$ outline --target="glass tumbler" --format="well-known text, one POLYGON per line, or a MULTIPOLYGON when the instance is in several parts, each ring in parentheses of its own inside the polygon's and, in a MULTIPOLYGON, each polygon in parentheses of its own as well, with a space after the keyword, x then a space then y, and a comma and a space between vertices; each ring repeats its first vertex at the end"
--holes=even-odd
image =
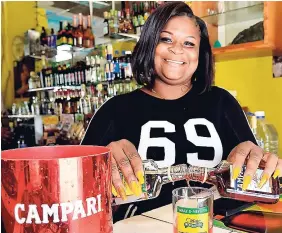
POLYGON ((212 233, 213 229, 213 202, 214 196, 212 191, 208 189, 199 187, 181 187, 176 189, 172 191, 173 213, 173 223, 174 233, 212 233))

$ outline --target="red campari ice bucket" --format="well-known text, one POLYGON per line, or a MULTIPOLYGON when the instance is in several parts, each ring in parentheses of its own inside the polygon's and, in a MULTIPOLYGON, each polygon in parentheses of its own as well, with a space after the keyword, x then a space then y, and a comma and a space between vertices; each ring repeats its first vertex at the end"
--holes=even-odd
POLYGON ((52 147, 38 147, 18 149, 3 151, 1 161, 1 183, 2 219, 7 233, 109 233, 113 231, 111 203, 111 170, 110 151, 107 147, 89 146, 54 146, 52 147))

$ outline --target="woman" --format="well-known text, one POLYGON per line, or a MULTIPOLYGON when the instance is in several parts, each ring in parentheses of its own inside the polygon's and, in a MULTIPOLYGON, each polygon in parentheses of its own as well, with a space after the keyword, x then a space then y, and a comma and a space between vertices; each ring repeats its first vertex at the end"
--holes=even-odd
MULTIPOLYGON (((111 148, 113 155, 113 185, 123 198, 125 198, 124 189, 119 175, 118 168, 122 171, 129 186, 137 196, 141 193, 140 185, 143 181, 142 160, 150 158, 156 160, 159 166, 169 166, 175 164, 187 163, 195 166, 214 167, 223 159, 227 159, 233 163, 234 172, 232 176, 237 177, 247 157, 248 158, 247 167, 244 177, 244 188, 247 188, 256 169, 262 159, 266 161, 266 167, 261 180, 262 184, 272 175, 278 176, 282 167, 282 163, 275 154, 265 154, 257 145, 244 114, 238 102, 226 91, 217 87, 212 87, 214 72, 212 54, 207 29, 204 22, 193 14, 190 8, 184 2, 173 2, 162 5, 150 16, 145 24, 138 42, 134 50, 132 64, 134 75, 138 83, 145 86, 128 94, 117 96, 109 100, 100 108, 91 121, 82 144, 107 145, 111 148)), ((114 216, 114 221, 118 220, 171 203, 171 190, 177 186, 185 185, 185 183, 166 184, 162 189, 160 196, 156 199, 120 206, 114 216)))

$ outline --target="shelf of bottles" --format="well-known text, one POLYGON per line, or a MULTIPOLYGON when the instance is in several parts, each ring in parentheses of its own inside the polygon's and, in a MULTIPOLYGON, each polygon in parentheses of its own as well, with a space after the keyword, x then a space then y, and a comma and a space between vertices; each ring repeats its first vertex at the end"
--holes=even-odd
MULTIPOLYGON (((43 56, 51 61, 57 62, 56 56, 61 52, 76 53, 80 53, 87 54, 95 48, 95 37, 93 33, 91 23, 91 19, 90 15, 85 16, 80 13, 77 15, 73 15, 72 23, 67 21, 60 21, 60 28, 56 34, 53 28, 49 29, 49 28, 42 27, 41 34, 34 30, 28 30, 25 36, 25 56, 29 56, 33 57, 37 59, 42 59, 42 55, 43 56)), ((72 55, 67 59, 64 60, 71 60, 73 56, 72 55)))
POLYGON ((131 67, 131 51, 125 51, 124 55, 120 57, 113 57, 113 49, 110 43, 106 48, 106 57, 97 55, 93 56, 87 56, 84 61, 77 62, 74 66, 67 64, 60 65, 53 67, 48 67, 43 60, 43 68, 39 73, 31 72, 28 83, 29 87, 29 92, 34 95, 30 99, 30 103, 24 102, 21 106, 13 105, 12 111, 12 115, 60 115, 66 113, 78 113, 87 114, 94 113, 107 99, 120 94, 127 93, 139 87, 134 80, 131 67))
POLYGON ((72 24, 66 21, 60 21, 60 26, 59 30, 56 35, 53 28, 49 30, 42 27, 42 31, 40 37, 40 42, 42 46, 44 46, 55 49, 69 51, 80 51, 84 48, 89 49, 93 49, 95 46, 95 38, 91 26, 90 15, 84 16, 80 13, 77 15, 73 15, 73 20, 72 24), (65 45, 70 46, 71 49, 68 48, 64 47, 65 45))
MULTIPOLYGON (((13 128, 17 128, 16 122, 23 122, 30 127, 35 119, 39 116, 43 117, 58 116, 60 121, 67 115, 73 115, 75 119, 80 118, 73 125, 77 124, 77 128, 86 128, 91 117, 105 101, 113 96, 125 93, 132 91, 139 87, 133 79, 131 67, 131 51, 124 51, 120 57, 114 57, 112 43, 117 41, 138 40, 142 28, 149 15, 155 10, 158 5, 156 2, 123 2, 121 10, 117 11, 113 10, 104 13, 104 40, 100 40, 96 43, 95 37, 92 31, 90 17, 81 14, 73 15, 72 22, 64 21, 60 22, 60 30, 56 33, 54 29, 42 28, 41 33, 34 30, 29 30, 26 35, 25 55, 34 57, 42 60, 43 69, 39 72, 31 72, 28 83, 30 96, 30 100, 18 104, 14 103, 9 116, 13 128), (54 58, 62 51, 72 54, 72 59, 66 60, 60 63, 54 58), (106 45, 106 56, 95 55, 98 53, 92 52, 101 44, 106 45), (73 63, 74 53, 81 53, 84 55, 83 59, 73 63)), ((20 142, 20 147, 27 144, 21 135, 26 131, 22 130, 16 142, 20 142)), ((83 134, 83 130, 75 130, 78 132, 75 140, 79 141, 83 134)), ((29 147, 35 144, 28 144, 29 147)), ((73 137, 65 137, 68 139, 73 137)))
MULTIPOLYGON (((49 28, 42 27, 41 33, 31 29, 26 34, 25 43, 25 56, 31 56, 37 59, 42 59, 42 55, 53 61, 58 62, 57 56, 60 51, 70 52, 71 54, 76 53, 83 53, 84 57, 89 52, 99 45, 103 45, 119 41, 138 40, 144 24, 149 16, 159 5, 159 3, 152 1, 138 2, 132 1, 122 1, 122 6, 120 10, 111 10, 108 12, 104 12, 104 23, 103 30, 104 38, 96 38, 98 42, 97 44, 92 29, 91 19, 90 15, 86 16, 81 14, 73 15, 72 22, 64 21, 60 21, 60 27, 57 34, 53 28, 49 29, 49 28)), ((72 55, 67 59, 64 60, 71 60, 74 56, 72 55)))
POLYGON ((132 38, 139 39, 135 36, 140 34, 144 24, 151 13, 157 8, 159 4, 157 2, 153 1, 138 2, 132 1, 122 1, 122 6, 120 11, 111 9, 109 12, 104 12, 104 36, 108 36, 112 38, 119 38, 123 36, 131 36, 132 38))

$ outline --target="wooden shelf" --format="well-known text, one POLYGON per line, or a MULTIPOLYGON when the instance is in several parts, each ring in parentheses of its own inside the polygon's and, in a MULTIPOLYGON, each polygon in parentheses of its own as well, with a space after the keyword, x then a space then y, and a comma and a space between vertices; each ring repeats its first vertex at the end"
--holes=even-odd
POLYGON ((46 87, 42 88, 37 88, 29 89, 28 92, 32 92, 45 91, 52 90, 56 87, 46 87))
POLYGON ((119 33, 119 35, 126 37, 133 38, 131 39, 136 39, 138 41, 140 38, 140 34, 133 34, 123 33, 119 33))
POLYGON ((255 42, 251 42, 242 44, 231 45, 219 48, 213 48, 212 50, 215 57, 215 61, 220 61, 231 60, 246 58, 256 57, 267 56, 271 56, 272 52, 272 48, 269 44, 265 44, 264 41, 259 41, 255 42))
POLYGON ((36 117, 36 115, 8 115, 8 118, 32 118, 36 117))

